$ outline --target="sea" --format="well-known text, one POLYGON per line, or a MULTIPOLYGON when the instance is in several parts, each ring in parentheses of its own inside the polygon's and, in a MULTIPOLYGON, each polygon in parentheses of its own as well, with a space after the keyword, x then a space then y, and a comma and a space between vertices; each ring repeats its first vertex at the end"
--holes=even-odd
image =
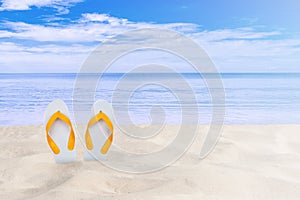
MULTIPOLYGON (((296 73, 238 73, 204 74, 185 73, 179 74, 152 73, 146 74, 132 74, 125 79, 123 73, 112 73, 108 74, 85 74, 85 81, 97 79, 97 86, 92 85, 89 92, 92 92, 92 98, 81 100, 90 105, 99 98, 111 102, 113 109, 119 114, 115 116, 120 123, 149 124, 156 122, 153 118, 153 106, 160 107, 163 111, 163 123, 175 124, 182 123, 182 109, 189 108, 191 112, 197 110, 198 114, 192 113, 189 119, 197 120, 198 124, 208 124, 212 122, 212 114, 214 107, 221 107, 225 110, 224 119, 224 124, 300 124, 300 74, 296 73), (225 96, 225 101, 214 105, 206 80, 220 80, 224 87, 216 89, 225 96), (182 81, 186 82, 190 88, 183 87, 182 81), (195 101, 190 97, 190 93, 195 96, 195 101), (179 99, 180 95, 184 98, 179 99), (165 80, 168 80, 167 86, 165 80)), ((0 74, 0 126, 33 125, 43 124, 45 110, 50 102, 56 99, 64 100, 70 111, 72 120, 77 120, 74 105, 81 99, 73 93, 79 87, 83 80, 75 73, 44 73, 27 73, 9 74, 0 74)), ((88 91, 82 91, 84 97, 88 91)))

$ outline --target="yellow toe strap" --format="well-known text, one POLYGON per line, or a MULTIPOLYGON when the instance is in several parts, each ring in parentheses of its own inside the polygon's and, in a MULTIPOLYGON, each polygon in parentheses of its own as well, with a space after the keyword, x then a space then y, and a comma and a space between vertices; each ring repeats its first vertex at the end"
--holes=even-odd
POLYGON ((69 150, 73 150, 74 149, 75 141, 75 136, 74 132, 70 119, 65 115, 59 111, 57 111, 52 115, 48 121, 47 125, 46 126, 46 135, 48 143, 50 147, 55 154, 59 154, 60 153, 60 149, 59 148, 56 144, 52 139, 49 134, 49 130, 50 130, 54 122, 58 119, 59 119, 65 122, 70 128, 70 134, 68 144, 68 148, 69 150))
POLYGON ((112 143, 113 139, 113 125, 108 116, 106 115, 101 111, 99 113, 92 118, 90 120, 87 127, 85 137, 87 149, 91 150, 93 149, 93 145, 91 137, 89 132, 89 128, 93 126, 93 125, 101 120, 103 120, 108 126, 111 132, 110 136, 107 139, 101 149, 101 153, 104 154, 106 154, 110 147, 112 143))

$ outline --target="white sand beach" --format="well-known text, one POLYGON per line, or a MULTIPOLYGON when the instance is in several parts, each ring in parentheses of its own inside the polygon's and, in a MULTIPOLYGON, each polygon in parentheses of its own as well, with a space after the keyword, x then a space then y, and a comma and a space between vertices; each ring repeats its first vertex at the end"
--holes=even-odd
MULTIPOLYGON (((153 173, 141 174, 133 174, 118 172, 108 168, 95 161, 82 162, 83 148, 77 142, 78 162, 63 164, 56 164, 47 146, 42 126, 0 127, 0 199, 116 199, 170 199, 174 200, 181 199, 231 199, 260 199, 264 200, 271 199, 300 199, 300 125, 267 125, 261 126, 232 125, 224 127, 222 137, 213 152, 205 160, 198 160, 201 142, 198 138, 187 153, 179 160, 167 168, 153 173)), ((127 145, 133 148, 139 148, 137 152, 149 148, 145 143, 139 146, 127 145)), ((116 142, 120 139, 116 133, 116 142)), ((206 129, 206 125, 199 128, 206 129)))

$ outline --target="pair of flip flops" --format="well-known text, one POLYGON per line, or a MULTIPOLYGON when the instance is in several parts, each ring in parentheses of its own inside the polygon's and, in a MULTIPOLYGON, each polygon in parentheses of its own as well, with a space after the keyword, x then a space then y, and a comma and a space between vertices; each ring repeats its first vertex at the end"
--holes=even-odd
MULTIPOLYGON (((45 130, 46 134, 46 138, 51 151, 53 153, 55 161, 59 163, 71 162, 76 160, 75 143, 75 134, 74 129, 72 123, 70 119, 70 114, 67 105, 61 100, 55 100, 49 104, 45 112, 44 125, 45 130)), ((84 160, 105 160, 113 140, 114 128, 114 124, 113 110, 110 104, 104 100, 100 100, 95 102, 92 108, 91 117, 87 125, 85 135, 85 149, 84 160)))

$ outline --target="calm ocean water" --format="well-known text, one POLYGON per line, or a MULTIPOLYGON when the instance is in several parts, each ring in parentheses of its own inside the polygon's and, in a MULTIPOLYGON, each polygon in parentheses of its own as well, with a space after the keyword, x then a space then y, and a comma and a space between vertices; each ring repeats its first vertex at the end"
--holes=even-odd
MULTIPOLYGON (((293 124, 300 123, 300 74, 234 74, 229 73, 227 74, 222 74, 222 78, 225 90, 226 98, 226 109, 225 124, 293 124)), ((72 114, 73 89, 76 77, 76 74, 0 74, 0 126, 41 124, 43 121, 43 113, 48 104, 53 100, 59 98, 65 100, 72 114)), ((132 95, 130 99, 119 99, 114 102, 114 109, 122 109, 122 105, 129 103, 129 116, 134 123, 151 123, 150 110, 152 105, 161 105, 165 110, 167 123, 178 123, 180 112, 180 104, 189 104, 189 101, 179 103, 176 97, 176 93, 184 93, 179 84, 176 90, 171 92, 161 86, 153 84, 151 84, 138 88, 132 95)), ((211 102, 209 93, 203 80, 198 74, 183 74, 184 79, 188 82, 193 89, 197 97, 199 112, 199 122, 204 124, 210 122, 211 118, 211 102)), ((115 85, 122 76, 122 74, 106 74, 102 78, 96 90, 94 97, 96 99, 105 99, 111 102, 115 85)), ((154 78, 158 83, 160 79, 169 79, 171 84, 177 84, 176 78, 169 74, 157 74, 147 75, 135 74, 123 84, 134 85, 138 79, 152 79, 154 78)), ((214 75, 207 75, 208 78, 215 79, 214 75)), ((90 78, 99 78, 92 75, 90 78)), ((117 91, 120 92, 132 92, 130 91, 117 91)))

